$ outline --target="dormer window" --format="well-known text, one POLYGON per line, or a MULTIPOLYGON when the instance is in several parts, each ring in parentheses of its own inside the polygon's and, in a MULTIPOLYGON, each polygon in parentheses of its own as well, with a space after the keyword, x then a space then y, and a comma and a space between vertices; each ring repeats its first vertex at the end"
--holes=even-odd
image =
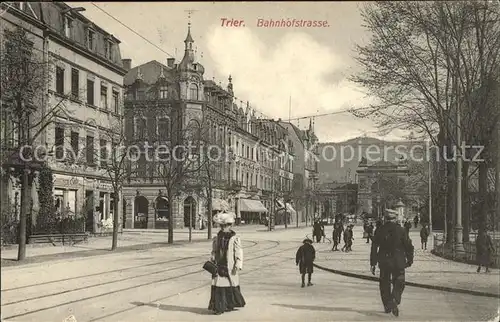
POLYGON ((63 18, 63 23, 64 35, 69 38, 71 38, 72 33, 72 29, 73 19, 70 17, 66 15, 63 18))
POLYGON ((159 98, 162 99, 167 99, 168 97, 168 88, 165 86, 161 86, 159 90, 159 98))
POLYGON ((105 56, 107 59, 111 59, 112 57, 112 49, 113 43, 109 40, 105 40, 105 56))
POLYGON ((93 51, 95 47, 95 31, 90 28, 88 28, 87 31, 87 47, 88 49, 93 51))

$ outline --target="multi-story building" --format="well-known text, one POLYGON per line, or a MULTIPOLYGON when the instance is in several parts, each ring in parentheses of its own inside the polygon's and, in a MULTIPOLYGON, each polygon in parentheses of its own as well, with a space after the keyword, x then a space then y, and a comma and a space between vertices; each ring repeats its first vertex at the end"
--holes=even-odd
MULTIPOLYGON (((85 17, 81 12, 84 8, 73 8, 61 2, 52 2, 24 3, 9 6, 8 14, 2 14, 2 21, 15 16, 20 26, 34 26, 43 32, 36 32, 37 51, 41 51, 43 58, 50 67, 50 81, 46 86, 46 98, 40 105, 48 114, 57 105, 64 111, 52 119, 40 137, 40 144, 54 153, 47 159, 47 163, 54 173, 54 193, 59 210, 67 210, 75 214, 85 214, 87 218, 87 230, 96 231, 100 220, 112 217, 113 212, 121 209, 113 209, 113 194, 109 176, 102 168, 99 152, 112 143, 101 137, 100 133, 119 123, 122 113, 123 77, 127 72, 123 69, 119 45, 120 41, 85 17), (76 154, 67 154, 68 149, 76 154)), ((32 193, 34 200, 34 208, 37 208, 36 193, 32 193)), ((37 189, 35 184, 33 190, 37 189)))
MULTIPOLYGON (((277 143, 287 135, 277 122, 267 121, 257 118, 249 103, 238 105, 235 98, 232 78, 229 76, 226 89, 212 80, 204 80, 204 67, 196 61, 193 46, 194 41, 189 27, 186 39, 184 56, 178 64, 174 58, 168 58, 166 65, 155 60, 132 68, 130 60, 124 60, 124 65, 128 70, 124 83, 127 88, 125 105, 128 138, 142 139, 152 144, 174 141, 168 136, 178 138, 188 127, 191 122, 195 121, 205 129, 204 136, 212 144, 221 148, 227 161, 218 164, 213 174, 212 208, 214 212, 227 208, 236 212, 238 222, 260 222, 270 207, 270 195, 265 192, 271 190, 271 177, 279 175, 280 165, 272 162, 268 156, 281 154, 277 143)), ((206 192, 188 189, 177 191, 174 200, 168 200, 163 179, 160 174, 157 165, 140 163, 137 171, 132 171, 130 180, 124 189, 124 196, 126 204, 126 228, 168 228, 169 209, 173 209, 174 227, 184 227, 195 224, 193 219, 214 215, 206 213, 207 201, 206 192), (169 208, 169 202, 174 203, 169 208)))
POLYGON ((302 130, 290 122, 281 121, 280 124, 288 130, 289 136, 289 146, 294 150, 293 161, 293 167, 292 200, 300 222, 306 222, 308 218, 313 218, 315 211, 319 211, 319 200, 313 196, 317 186, 317 160, 318 150, 314 147, 317 143, 317 138, 313 132, 312 119, 308 129, 302 130))

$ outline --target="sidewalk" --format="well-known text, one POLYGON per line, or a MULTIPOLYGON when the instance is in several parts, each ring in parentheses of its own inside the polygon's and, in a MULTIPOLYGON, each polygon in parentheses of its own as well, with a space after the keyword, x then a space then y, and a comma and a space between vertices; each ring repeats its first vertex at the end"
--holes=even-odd
MULTIPOLYGON (((411 229, 410 234, 415 250, 414 264, 406 270, 406 277, 407 285, 419 286, 429 288, 447 290, 479 295, 500 296, 500 270, 492 269, 490 273, 476 273, 477 266, 452 261, 431 254, 430 244, 425 251, 421 249, 419 229, 411 229)), ((374 280, 378 280, 378 268, 375 276, 371 275, 369 259, 371 244, 366 244, 366 239, 362 239, 363 227, 354 227, 354 234, 353 251, 349 253, 339 251, 331 252, 332 244, 315 244, 317 249, 317 258, 315 263, 322 269, 343 275, 374 280)), ((331 227, 328 228, 327 235, 331 235, 331 227)))
MULTIPOLYGON (((130 234, 126 232, 118 235, 118 249, 111 253, 110 251, 112 240, 112 236, 102 237, 90 237, 87 243, 80 243, 73 246, 65 245, 52 246, 50 244, 43 247, 26 247, 26 259, 21 262, 17 262, 18 247, 14 244, 12 248, 1 250, 1 267, 14 266, 51 261, 56 260, 106 255, 131 251, 137 251, 184 244, 188 242, 188 235, 182 231, 174 231, 174 245, 167 244, 168 236, 166 230, 164 234, 130 234)), ((192 234, 192 242, 200 242, 207 241, 206 230, 204 234, 192 234)))

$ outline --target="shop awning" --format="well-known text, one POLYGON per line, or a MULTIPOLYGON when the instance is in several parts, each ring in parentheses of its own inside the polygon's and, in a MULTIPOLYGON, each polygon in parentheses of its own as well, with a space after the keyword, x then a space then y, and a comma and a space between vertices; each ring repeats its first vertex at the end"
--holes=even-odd
POLYGON ((265 208, 265 207, 259 200, 241 199, 240 200, 240 212, 249 212, 264 213, 269 211, 265 208))
POLYGON ((229 210, 229 206, 228 202, 222 199, 214 198, 212 198, 212 210, 219 211, 225 210, 229 210))

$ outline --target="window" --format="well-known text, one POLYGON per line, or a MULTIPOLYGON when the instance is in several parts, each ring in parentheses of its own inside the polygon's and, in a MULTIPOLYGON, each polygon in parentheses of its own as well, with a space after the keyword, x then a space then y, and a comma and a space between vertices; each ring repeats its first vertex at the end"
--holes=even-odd
POLYGON ((111 59, 112 57, 112 47, 113 45, 111 41, 107 40, 105 42, 105 56, 107 59, 111 59))
POLYGON ((160 99, 167 99, 168 97, 168 88, 166 86, 162 86, 161 88, 160 86, 159 95, 160 99))
POLYGON ((158 121, 158 132, 159 140, 161 141, 165 141, 169 139, 169 130, 170 132, 169 125, 169 119, 167 118, 160 118, 158 121))
POLYGON ((100 142, 100 163, 101 167, 106 167, 107 165, 108 154, 107 147, 107 141, 103 139, 101 139, 100 142))
POLYGON ((87 136, 86 139, 86 161, 88 165, 94 165, 94 137, 92 136, 87 136))
POLYGON ((101 92, 100 90, 101 95, 101 99, 100 104, 101 108, 108 109, 107 90, 107 86, 101 84, 101 92))
POLYGON ((87 31, 87 46, 89 50, 94 50, 95 38, 95 33, 92 29, 88 28, 87 31))
POLYGON ((55 146, 56 152, 55 150, 56 159, 61 162, 64 156, 64 128, 60 127, 56 127, 55 130, 55 146))
POLYGON ((56 69, 56 92, 59 94, 64 95, 64 68, 57 66, 56 69))
POLYGON ((189 99, 194 100, 198 100, 198 86, 195 84, 191 84, 189 90, 190 88, 190 92, 189 99))
POLYGON ((69 38, 71 38, 72 34, 72 24, 73 22, 71 18, 67 16, 64 16, 63 21, 64 35, 69 38))
POLYGON ((74 156, 75 160, 78 159, 79 149, 79 133, 77 132, 73 132, 72 130, 71 135, 71 146, 72 152, 74 156))
POLYGON ((87 80, 87 104, 92 105, 92 106, 95 105, 94 100, 94 81, 92 80, 87 80))
POLYGON ((75 99, 79 99, 79 71, 80 70, 72 68, 71 85, 71 89, 72 97, 75 99))
POLYGON ((137 128, 138 135, 140 139, 144 139, 146 138, 147 130, 147 122, 146 118, 142 117, 138 119, 138 130, 137 128))
POLYGON ((112 95, 112 103, 111 101, 112 107, 112 111, 117 114, 119 114, 119 93, 117 91, 113 90, 112 95))
POLYGON ((64 190, 62 189, 56 189, 58 188, 54 189, 54 199, 55 211, 59 213, 61 213, 63 210, 64 190))

